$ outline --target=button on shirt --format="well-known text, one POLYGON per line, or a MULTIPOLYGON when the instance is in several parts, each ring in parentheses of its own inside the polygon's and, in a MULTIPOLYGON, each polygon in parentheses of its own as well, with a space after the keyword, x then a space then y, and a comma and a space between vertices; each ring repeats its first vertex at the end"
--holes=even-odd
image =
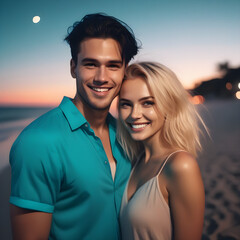
POLYGON ((107 122, 109 127, 109 133, 113 156, 116 160, 116 172, 114 181, 113 182, 109 163, 100 139, 95 135, 89 124, 69 98, 64 97, 59 107, 56 108, 45 114, 26 127, 16 140, 12 147, 10 154, 10 162, 12 170, 12 181, 10 203, 22 208, 52 213, 52 222, 49 239, 63 239, 110 240, 119 239, 119 228, 118 219, 122 195, 129 175, 131 166, 119 144, 116 139, 116 126, 115 119, 109 114, 107 118, 107 122))

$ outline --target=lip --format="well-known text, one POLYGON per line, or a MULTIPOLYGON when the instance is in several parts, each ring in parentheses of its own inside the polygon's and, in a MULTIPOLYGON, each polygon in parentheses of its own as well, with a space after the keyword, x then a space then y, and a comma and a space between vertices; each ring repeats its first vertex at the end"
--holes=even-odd
POLYGON ((139 132, 144 130, 150 123, 150 122, 145 123, 147 122, 143 123, 127 123, 127 124, 129 127, 133 132, 139 132))
POLYGON ((103 96, 107 95, 112 88, 113 87, 106 87, 92 86, 88 86, 94 94, 99 96, 103 96))

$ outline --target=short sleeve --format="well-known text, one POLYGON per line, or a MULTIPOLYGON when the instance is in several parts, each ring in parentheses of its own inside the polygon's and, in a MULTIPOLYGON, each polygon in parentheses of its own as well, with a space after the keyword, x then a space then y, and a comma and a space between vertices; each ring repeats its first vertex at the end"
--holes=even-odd
POLYGON ((61 166, 53 143, 49 141, 49 137, 46 133, 26 131, 23 131, 14 143, 10 152, 11 178, 11 190, 10 203, 19 207, 39 211, 52 213, 54 209, 54 205, 56 201, 60 188, 62 175, 61 166))

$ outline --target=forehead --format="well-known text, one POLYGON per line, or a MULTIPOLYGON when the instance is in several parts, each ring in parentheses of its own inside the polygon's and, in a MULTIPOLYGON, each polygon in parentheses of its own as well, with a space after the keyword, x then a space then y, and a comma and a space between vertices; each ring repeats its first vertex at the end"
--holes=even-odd
POLYGON ((119 43, 115 40, 111 38, 90 38, 83 40, 80 44, 79 57, 95 58, 93 59, 102 58, 108 58, 112 60, 122 60, 121 51, 121 49, 119 43))
POLYGON ((138 77, 131 79, 127 79, 123 82, 120 93, 120 98, 130 99, 140 99, 144 97, 153 96, 151 93, 151 92, 148 85, 144 79, 140 77, 138 77))

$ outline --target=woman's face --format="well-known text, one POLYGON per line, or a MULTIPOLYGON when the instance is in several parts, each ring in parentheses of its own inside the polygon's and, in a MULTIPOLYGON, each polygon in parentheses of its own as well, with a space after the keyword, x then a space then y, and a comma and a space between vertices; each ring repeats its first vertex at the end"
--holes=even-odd
POLYGON ((148 86, 145 81, 145 80, 140 77, 137 77, 133 79, 128 79, 123 82, 122 87, 120 92, 119 105, 119 116, 124 125, 134 140, 139 141, 143 141, 154 138, 159 138, 160 131, 162 127, 164 122, 164 118, 157 108, 154 97, 149 90, 148 86))

